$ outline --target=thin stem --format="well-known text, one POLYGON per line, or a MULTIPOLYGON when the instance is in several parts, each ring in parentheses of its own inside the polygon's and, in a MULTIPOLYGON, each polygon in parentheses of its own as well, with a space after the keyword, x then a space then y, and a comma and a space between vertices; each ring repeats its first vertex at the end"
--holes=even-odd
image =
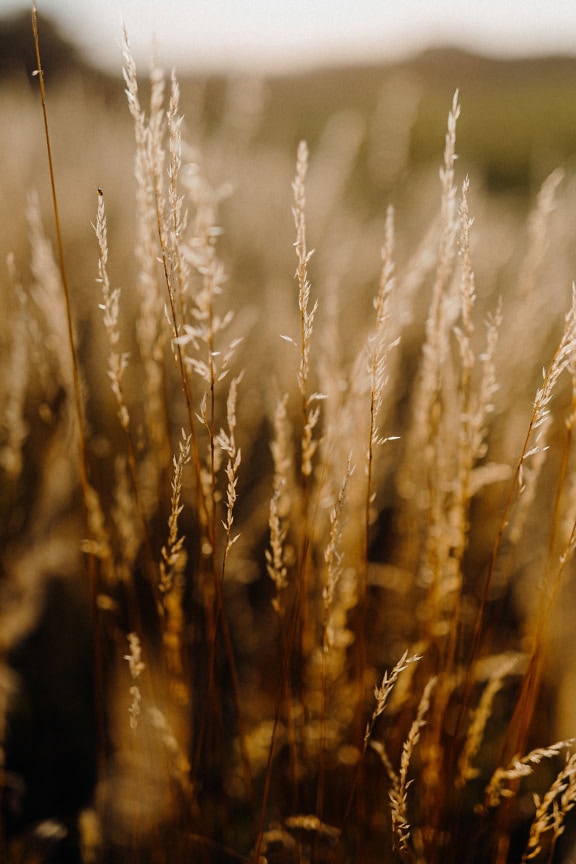
MULTIPOLYGON (((82 392, 75 340, 69 287, 67 275, 61 230, 57 195, 45 96, 44 75, 41 62, 36 6, 32 8, 32 24, 35 46, 37 67, 36 72, 39 81, 47 155, 49 166, 49 172, 59 266, 65 303, 67 328, 71 359, 75 405, 78 429, 78 440, 80 452, 80 464, 81 480, 86 513, 88 512, 89 485, 85 436, 85 422, 82 392)), ((91 594, 95 595, 95 584, 91 589, 91 594)))
MULTIPOLYGON (((76 348, 69 287, 64 254, 48 119, 36 8, 33 3, 32 12, 32 26, 36 57, 36 72, 39 82, 51 192, 60 273, 65 304, 68 340, 70 352, 78 439, 80 474, 85 527, 89 531, 90 489, 85 432, 85 417, 81 381, 76 348)), ((97 744, 98 758, 102 760, 105 723, 103 692, 104 688, 101 649, 101 637, 98 618, 98 591, 96 561, 93 555, 89 555, 86 562, 91 613, 95 643, 93 660, 95 681, 94 682, 98 719, 97 725, 99 737, 97 744)))

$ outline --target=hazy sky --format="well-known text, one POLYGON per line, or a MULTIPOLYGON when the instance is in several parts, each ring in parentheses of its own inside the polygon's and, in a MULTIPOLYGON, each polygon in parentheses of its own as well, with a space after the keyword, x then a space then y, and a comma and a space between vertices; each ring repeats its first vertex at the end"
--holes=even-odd
MULTIPOLYGON (((293 67, 327 61, 396 57, 426 46, 451 43, 490 53, 518 54, 557 51, 576 53, 576 0, 392 0, 36 0, 38 10, 59 18, 65 30, 87 48, 94 59, 118 67, 121 21, 125 21, 136 58, 149 59, 155 40, 160 61, 181 69, 187 66, 216 67, 224 65, 246 65, 293 67)), ((24 0, 0 0, 0 11, 31 9, 31 3, 24 0)))

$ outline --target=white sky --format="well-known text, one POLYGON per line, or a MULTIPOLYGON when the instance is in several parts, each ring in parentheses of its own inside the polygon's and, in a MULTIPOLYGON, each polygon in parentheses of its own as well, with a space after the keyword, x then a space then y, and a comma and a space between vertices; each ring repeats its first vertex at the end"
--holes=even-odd
MULTIPOLYGON (((159 61, 181 70, 190 67, 256 66, 262 68, 294 68, 326 61, 373 60, 395 58, 428 46, 451 44, 489 53, 515 54, 557 52, 576 53, 576 0, 36 0, 38 10, 59 19, 66 33, 75 37, 94 59, 118 69, 121 22, 125 20, 134 53, 139 60, 148 61, 155 43, 159 61)), ((1 12, 32 8, 29 0, 0 0, 1 12)))

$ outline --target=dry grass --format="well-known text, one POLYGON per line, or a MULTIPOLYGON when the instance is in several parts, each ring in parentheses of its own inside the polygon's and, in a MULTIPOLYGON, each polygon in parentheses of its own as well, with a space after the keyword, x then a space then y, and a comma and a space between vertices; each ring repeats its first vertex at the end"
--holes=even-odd
MULTIPOLYGON (((32 258, 9 256, 4 301, 12 325, 2 331, 2 539, 0 707, 3 861, 128 861, 411 862, 571 860, 566 827, 575 800, 572 710, 552 710, 571 682, 561 660, 571 649, 557 635, 566 624, 576 530, 573 437, 576 397, 576 299, 569 297, 570 235, 563 229, 574 209, 574 182, 556 172, 543 184, 523 242, 513 245, 511 219, 456 172, 458 94, 450 107, 440 181, 409 177, 402 205, 365 219, 347 204, 342 171, 353 164, 362 136, 337 117, 313 153, 301 142, 295 155, 292 234, 282 212, 290 213, 290 189, 282 156, 250 143, 257 107, 232 93, 228 122, 188 147, 184 142, 178 81, 153 67, 146 109, 126 38, 123 71, 134 132, 134 205, 126 180, 109 214, 106 171, 95 198, 91 286, 72 290, 66 277, 71 187, 50 164, 59 263, 55 262, 37 197, 27 205, 32 258), (13 671, 55 582, 89 614, 90 660, 81 667, 93 695, 68 690, 66 705, 88 705, 86 782, 68 790, 68 805, 30 805, 16 728, 27 685, 13 671), (434 216, 419 233, 408 203, 415 188, 434 216), (239 203, 219 181, 227 169, 240 178, 239 203), (260 285, 245 263, 257 249, 260 285)), ((39 737, 50 719, 36 714, 31 721, 39 737)), ((77 637, 62 632, 71 653, 77 637)))

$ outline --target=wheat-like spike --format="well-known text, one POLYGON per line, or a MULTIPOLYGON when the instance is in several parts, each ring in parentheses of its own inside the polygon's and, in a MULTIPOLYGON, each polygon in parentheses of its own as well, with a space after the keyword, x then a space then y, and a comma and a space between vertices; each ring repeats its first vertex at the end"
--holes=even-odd
POLYGON ((298 300, 301 327, 300 360, 298 379, 302 403, 303 422, 302 443, 302 474, 306 478, 312 474, 312 459, 319 443, 314 440, 314 430, 319 419, 320 411, 314 396, 309 394, 310 350, 313 324, 318 305, 318 300, 310 310, 310 300, 311 286, 308 275, 308 263, 314 252, 307 249, 305 204, 306 205, 305 184, 308 167, 308 148, 305 141, 301 141, 298 148, 296 174, 292 185, 294 196, 293 214, 297 235, 294 244, 298 261, 296 276, 299 291, 298 300))
POLYGON ((441 215, 442 233, 440 240, 437 269, 430 310, 426 325, 426 341, 423 357, 422 388, 428 394, 428 398, 420 408, 422 417, 428 424, 427 415, 430 405, 436 396, 439 386, 438 377, 447 352, 447 345, 445 295, 453 263, 457 224, 456 217, 456 189, 454 181, 456 126, 460 111, 458 100, 458 91, 456 91, 448 119, 444 157, 444 164, 440 171, 442 191, 441 202, 441 215))
POLYGON ((163 111, 159 98, 161 87, 157 70, 152 73, 151 115, 148 120, 140 102, 136 67, 126 32, 124 29, 122 51, 124 63, 123 70, 129 109, 133 119, 135 144, 134 171, 136 182, 136 236, 135 253, 138 267, 137 284, 139 299, 139 314, 136 324, 136 332, 143 365, 146 412, 146 424, 152 447, 142 474, 148 478, 146 489, 142 489, 146 512, 151 512, 156 506, 161 471, 168 466, 171 458, 165 404, 163 358, 166 335, 163 323, 163 304, 158 265, 158 214, 155 176, 160 172, 164 156, 160 134, 163 127, 163 111))
POLYGON ((332 630, 330 624, 337 587, 341 575, 343 551, 341 547, 342 533, 344 526, 344 506, 347 494, 348 484, 354 470, 350 456, 348 460, 346 471, 335 502, 330 511, 329 520, 330 524, 328 540, 324 554, 324 559, 326 567, 326 573, 323 591, 323 599, 325 619, 325 650, 332 646, 333 640, 332 630))
POLYGON ((130 726, 132 730, 136 730, 140 716, 141 704, 142 698, 140 688, 137 682, 140 676, 146 667, 142 659, 142 650, 139 636, 134 632, 130 632, 127 637, 129 645, 129 653, 123 657, 127 661, 133 683, 129 691, 131 699, 128 711, 130 718, 130 726))
POLYGON ((576 739, 572 738, 558 742, 548 747, 534 749, 524 757, 512 759, 506 768, 498 767, 494 773, 485 790, 485 807, 495 807, 499 805, 502 799, 512 797, 515 793, 506 786, 507 783, 520 779, 533 773, 533 766, 539 764, 545 759, 554 758, 563 750, 574 746, 576 739))
POLYGON ((458 775, 455 782, 457 786, 461 787, 468 781, 477 777, 480 773, 478 769, 473 767, 473 762, 480 749, 484 735, 487 723, 491 715, 494 699, 503 686, 504 679, 512 670, 515 663, 515 658, 511 658, 489 681, 484 689, 479 702, 472 716, 468 730, 465 743, 458 762, 458 775))
POLYGON ((297 158, 296 175, 292 185, 294 196, 293 215, 297 233, 295 246, 298 263, 296 274, 299 291, 298 303, 301 317, 301 351, 300 366, 298 378, 302 399, 308 399, 308 389, 310 345, 314 319, 317 308, 318 300, 310 310, 309 306, 311 287, 308 276, 308 263, 313 254, 313 250, 308 251, 306 237, 306 224, 305 207, 306 201, 305 184, 308 167, 308 148, 305 141, 301 141, 298 148, 297 158))
POLYGON ((118 405, 118 416, 123 429, 127 432, 130 421, 129 411, 127 407, 122 384, 122 376, 128 364, 128 354, 118 352, 118 345, 120 340, 119 317, 120 289, 111 289, 107 268, 108 256, 107 221, 103 194, 100 189, 98 193, 97 218, 95 230, 99 248, 98 273, 98 280, 102 289, 103 302, 100 307, 103 313, 103 319, 109 341, 110 351, 108 358, 108 375, 114 395, 118 405))
POLYGON ((576 754, 572 754, 567 758, 565 766, 560 770, 547 792, 541 799, 535 795, 536 811, 532 824, 528 841, 522 859, 523 863, 537 857, 542 850, 541 844, 543 835, 549 831, 553 831, 552 843, 555 844, 557 839, 564 832, 564 821, 567 815, 576 805, 576 754))
POLYGON ((298 383, 300 395, 302 425, 301 440, 302 515, 299 613, 301 625, 300 643, 303 654, 308 654, 311 650, 313 641, 308 612, 310 584, 309 561, 309 548, 311 540, 310 508, 311 478, 314 458, 319 442, 313 435, 320 417, 319 399, 323 398, 320 394, 310 393, 310 351, 314 320, 318 305, 318 300, 310 310, 311 286, 308 275, 308 263, 313 253, 307 247, 305 206, 306 202, 305 184, 309 160, 308 147, 305 141, 301 141, 298 146, 296 172, 292 185, 294 202, 292 210, 296 232, 295 248, 297 260, 296 279, 298 287, 298 304, 300 315, 300 359, 298 375, 298 383))
POLYGON ((390 353, 400 342, 400 338, 393 339, 389 338, 391 296, 395 286, 394 244, 395 236, 393 207, 389 207, 387 213, 384 244, 381 253, 381 268, 378 292, 373 302, 376 314, 375 330, 368 340, 367 350, 368 356, 368 372, 370 383, 370 430, 369 447, 367 459, 369 477, 371 474, 371 462, 374 448, 386 441, 379 432, 378 419, 384 400, 388 376, 388 362, 390 353))
POLYGON ((32 255, 30 265, 35 281, 33 292, 33 298, 42 311, 50 332, 54 337, 50 342, 50 348, 57 363, 59 380, 71 396, 74 390, 72 366, 72 361, 67 346, 67 334, 65 305, 61 297, 59 273, 50 243, 45 233, 41 218, 39 200, 37 194, 29 193, 27 205, 27 217, 32 255))
POLYGON ((182 430, 178 456, 173 456, 173 476, 171 484, 171 509, 168 521, 169 534, 167 544, 162 547, 159 571, 159 589, 162 595, 168 594, 172 589, 179 574, 183 572, 186 561, 186 553, 184 549, 185 536, 179 533, 178 519, 183 509, 181 501, 184 467, 190 461, 191 449, 191 437, 182 430))
POLYGON ((422 352, 420 372, 414 390, 411 421, 405 439, 405 458, 398 477, 399 488, 408 501, 413 498, 421 476, 426 478, 426 496, 421 496, 422 528, 425 549, 419 551, 418 581, 429 588, 428 615, 432 636, 442 635, 446 624, 441 618, 439 592, 456 583, 450 574, 449 580, 444 580, 445 571, 453 566, 447 558, 447 550, 450 546, 451 527, 447 523, 448 518, 446 478, 451 472, 452 448, 447 447, 444 432, 446 424, 447 401, 443 390, 451 382, 450 337, 452 327, 451 312, 453 305, 452 275, 455 257, 458 221, 456 208, 455 163, 456 125, 460 110, 456 91, 449 114, 443 165, 440 171, 441 189, 441 207, 436 266, 422 352))
POLYGON ((411 663, 417 662, 423 657, 419 655, 408 656, 408 651, 406 650, 400 659, 389 674, 386 670, 383 676, 380 686, 375 687, 374 694, 376 702, 376 706, 370 720, 367 725, 364 737, 364 748, 365 750, 371 737, 375 722, 379 716, 383 713, 390 695, 400 675, 411 663))
POLYGON ((572 287, 572 305, 566 316, 564 329, 560 342, 548 369, 544 374, 543 384, 537 391, 534 402, 528 437, 518 467, 518 484, 519 500, 510 529, 509 535, 512 542, 517 543, 521 536, 529 508, 535 496, 537 482, 547 457, 548 447, 547 440, 552 418, 549 407, 559 378, 574 362, 576 347, 576 285, 572 287))
POLYGON ((224 554, 224 565, 231 547, 239 535, 232 536, 232 530, 234 518, 234 508, 237 498, 237 491, 238 471, 241 461, 241 451, 236 442, 235 432, 237 423, 236 412, 237 395, 238 387, 243 377, 243 373, 241 373, 232 379, 227 400, 227 417, 228 431, 222 429, 216 439, 219 446, 228 456, 228 462, 225 470, 227 479, 226 504, 226 517, 223 524, 226 534, 226 542, 224 554))
POLYGON ((556 195, 558 188, 564 177, 564 172, 561 168, 557 168, 545 179, 538 193, 535 207, 528 220, 528 251, 519 274, 518 283, 521 297, 528 298, 536 288, 538 272, 542 262, 547 245, 550 221, 550 217, 556 207, 556 195))
POLYGON ((182 131, 183 115, 179 114, 180 94, 180 87, 174 70, 171 76, 171 91, 167 117, 167 124, 169 140, 168 189, 168 224, 166 228, 167 239, 167 249, 169 253, 170 288, 177 288, 177 295, 174 300, 173 318, 172 322, 175 338, 179 335, 181 323, 188 319, 188 306, 187 291, 190 275, 188 263, 183 253, 183 247, 188 221, 188 212, 184 205, 184 198, 179 189, 179 182, 182 163, 182 131), (179 304, 180 322, 176 317, 176 300, 179 304))
POLYGON ((291 505, 288 483, 288 473, 292 464, 292 459, 289 452, 289 434, 287 416, 288 393, 278 401, 274 414, 274 438, 270 446, 274 465, 273 488, 269 509, 270 548, 265 551, 267 573, 275 584, 276 592, 272 602, 277 614, 283 613, 283 594, 288 584, 288 568, 285 544, 288 531, 288 517, 291 505))
POLYGON ((426 716, 430 708, 431 694, 437 682, 437 677, 433 677, 428 681, 421 698, 418 708, 416 717, 411 726, 403 746, 397 784, 392 787, 390 794, 392 824, 395 848, 401 851, 407 850, 411 831, 407 808, 407 792, 411 781, 408 781, 408 770, 413 752, 420 738, 422 728, 426 725, 426 716))

